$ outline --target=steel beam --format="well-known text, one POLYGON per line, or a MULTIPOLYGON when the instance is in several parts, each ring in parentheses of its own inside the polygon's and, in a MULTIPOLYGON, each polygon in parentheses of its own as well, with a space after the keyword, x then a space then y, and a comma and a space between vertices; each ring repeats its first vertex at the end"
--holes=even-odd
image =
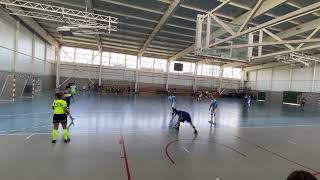
POLYGON ((212 17, 222 28, 226 30, 229 34, 234 35, 236 34, 233 30, 222 21, 217 17, 214 15, 210 15, 210 17, 212 17))
MULTIPOLYGON (((306 39, 306 40, 310 40, 320 29, 320 26, 318 26, 306 39)), ((299 49, 306 43, 302 43, 296 48, 299 49)))
MULTIPOLYGON (((283 42, 283 40, 279 37, 268 30, 266 29, 262 29, 262 31, 263 31, 271 37, 280 42, 283 42)), ((284 43, 285 46, 291 50, 295 49, 295 48, 288 44, 286 44, 284 43)))
POLYGON ((235 62, 231 62, 233 63, 228 63, 221 66, 221 68, 225 68, 234 67, 244 65, 247 63, 235 62))
POLYGON ((255 60, 256 63, 258 60, 262 60, 267 58, 271 58, 279 55, 291 54, 289 53, 304 51, 314 49, 320 48, 320 44, 315 45, 309 46, 303 48, 291 50, 277 52, 275 53, 266 54, 259 57, 253 57, 252 60, 255 60))
POLYGON ((146 50, 148 46, 156 35, 160 30, 162 27, 168 20, 171 16, 176 10, 183 1, 184 0, 174 0, 170 5, 165 13, 161 18, 159 22, 147 40, 142 47, 138 54, 138 56, 142 56, 143 55, 145 50, 146 50))
POLYGON ((243 44, 238 45, 224 46, 218 46, 213 49, 237 49, 241 48, 256 47, 266 46, 277 45, 292 44, 309 43, 313 43, 320 42, 320 38, 313 38, 315 39, 311 39, 293 40, 283 40, 276 42, 265 42, 261 43, 243 44))
MULTIPOLYGON (((257 11, 253 17, 253 18, 263 14, 277 6, 283 3, 289 1, 287 0, 265 0, 263 4, 261 6, 257 11)), ((189 47, 178 53, 170 58, 171 62, 173 60, 175 60, 190 53, 194 50, 195 46, 194 43, 193 45, 189 47)), ((250 12, 248 12, 244 14, 232 21, 232 23, 237 24, 242 24, 245 20, 247 16, 248 16, 250 12)), ((224 34, 225 33, 223 30, 219 30, 214 33, 213 32, 212 38, 218 37, 224 34)))
POLYGON ((287 66, 289 65, 281 62, 272 62, 274 63, 270 63, 258 65, 244 68, 244 71, 247 72, 258 70, 262 69, 266 69, 274 67, 287 66))
POLYGON ((243 24, 241 26, 238 32, 238 33, 242 31, 243 31, 243 30, 247 25, 257 11, 258 9, 258 7, 259 9, 261 5, 264 0, 259 0, 254 7, 250 12, 243 24))
POLYGON ((293 19, 318 11, 320 8, 320 2, 318 2, 298 10, 276 18, 267 22, 261 24, 245 31, 241 32, 237 34, 226 38, 218 42, 211 44, 210 47, 213 47, 223 43, 239 37, 249 33, 257 31, 263 29, 280 24, 287 21, 291 19, 293 19))

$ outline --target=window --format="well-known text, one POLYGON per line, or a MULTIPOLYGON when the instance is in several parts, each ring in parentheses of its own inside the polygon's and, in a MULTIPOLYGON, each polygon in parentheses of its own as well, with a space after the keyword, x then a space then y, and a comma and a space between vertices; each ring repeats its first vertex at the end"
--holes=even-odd
POLYGON ((130 55, 126 55, 126 67, 128 68, 135 69, 137 65, 137 56, 130 55))
POLYGON ((85 64, 90 63, 91 65, 92 61, 93 55, 93 50, 88 49, 76 48, 76 53, 75 62, 78 63, 83 63, 85 64))
POLYGON ((233 68, 224 68, 223 71, 223 77, 228 78, 232 78, 233 68))
POLYGON ((154 69, 163 70, 163 72, 166 72, 167 60, 163 59, 155 59, 154 62, 154 69))
POLYGON ((71 47, 67 47, 63 46, 61 49, 60 58, 61 61, 68 62, 74 62, 75 60, 75 48, 71 47))
POLYGON ((173 61, 175 62, 171 62, 170 65, 170 72, 179 73, 190 73, 194 74, 195 67, 195 63, 185 62, 181 62, 173 61), (183 65, 183 70, 182 72, 176 71, 174 71, 174 63, 182 63, 183 65))
POLYGON ((110 62, 110 66, 121 66, 125 67, 125 54, 115 53, 111 53, 110 62))
POLYGON ((109 66, 110 65, 109 60, 110 53, 108 52, 102 52, 102 65, 107 66, 109 66))
POLYGON ((220 66, 212 65, 203 64, 199 64, 198 67, 197 75, 208 76, 219 76, 220 66))
POLYGON ((242 73, 242 69, 240 68, 233 68, 233 78, 237 79, 241 79, 242 73))
MULTIPOLYGON (((93 53, 93 57, 92 64, 96 65, 100 65, 100 56, 101 56, 99 52, 100 51, 94 51, 93 53)), ((91 64, 90 62, 89 64, 91 64)))
POLYGON ((241 78, 242 71, 241 68, 224 68, 223 77, 228 78, 242 79, 241 78))
POLYGON ((141 57, 141 63, 140 67, 142 68, 146 68, 153 69, 154 65, 154 58, 145 57, 141 57))
POLYGON ((211 75, 218 77, 219 76, 221 67, 219 66, 213 65, 213 74, 211 75))

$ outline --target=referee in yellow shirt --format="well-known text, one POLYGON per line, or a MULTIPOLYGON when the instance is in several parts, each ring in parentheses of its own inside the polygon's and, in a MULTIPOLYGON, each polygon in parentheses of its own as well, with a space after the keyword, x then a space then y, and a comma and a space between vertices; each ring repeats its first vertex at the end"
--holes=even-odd
POLYGON ((69 114, 69 110, 67 108, 67 104, 65 100, 63 100, 64 96, 64 94, 62 93, 56 93, 55 95, 55 99, 52 104, 52 108, 54 109, 53 122, 52 141, 52 143, 56 143, 57 135, 60 122, 62 124, 63 130, 64 142, 66 143, 70 142, 70 139, 68 135, 67 122, 67 114, 69 114))

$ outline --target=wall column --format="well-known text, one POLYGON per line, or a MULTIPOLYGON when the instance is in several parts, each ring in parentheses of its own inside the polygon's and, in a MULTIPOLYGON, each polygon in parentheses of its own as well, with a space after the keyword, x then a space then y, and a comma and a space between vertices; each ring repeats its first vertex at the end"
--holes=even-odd
POLYGON ((16 63, 18 55, 18 45, 19 41, 20 25, 20 21, 17 21, 16 26, 15 40, 14 45, 14 49, 13 66, 12 70, 13 76, 12 93, 12 100, 14 101, 16 97, 16 63))
POLYGON ((34 33, 32 36, 32 98, 35 94, 35 39, 36 37, 34 33))
POLYGON ((244 89, 245 88, 244 85, 245 78, 246 72, 245 73, 244 68, 242 68, 241 75, 241 77, 240 88, 244 89))
POLYGON ((220 67, 219 76, 219 92, 223 91, 222 90, 222 86, 223 76, 223 70, 224 72, 223 67, 220 67))
POLYGON ((139 69, 141 62, 141 56, 137 56, 136 70, 135 77, 135 92, 138 92, 138 88, 139 78, 139 69))
POLYGON ((292 78, 293 66, 294 65, 290 64, 289 78, 289 84, 288 91, 290 91, 292 86, 292 78))
POLYGON ((311 92, 314 92, 315 86, 316 71, 317 62, 315 61, 314 61, 313 72, 312 81, 312 85, 311 92))
POLYGON ((61 48, 59 45, 57 49, 57 47, 55 48, 56 50, 56 88, 58 88, 60 84, 60 58, 61 48))
POLYGON ((101 88, 102 82, 102 50, 103 49, 99 48, 100 61, 99 68, 99 83, 98 83, 101 88))
POLYGON ((271 92, 272 91, 273 85, 273 73, 274 71, 272 67, 271 70, 271 74, 270 87, 271 92))
POLYGON ((169 76, 170 72, 169 74, 170 68, 170 60, 167 61, 166 72, 166 91, 170 90, 169 89, 169 76))
POLYGON ((193 88, 194 92, 197 88, 197 73, 198 67, 198 63, 199 62, 195 63, 194 76, 193 88))
POLYGON ((46 42, 45 43, 44 59, 44 74, 46 74, 46 66, 48 58, 47 55, 47 47, 48 47, 46 42))
POLYGON ((255 90, 257 91, 258 77, 258 70, 256 70, 255 84, 255 90))

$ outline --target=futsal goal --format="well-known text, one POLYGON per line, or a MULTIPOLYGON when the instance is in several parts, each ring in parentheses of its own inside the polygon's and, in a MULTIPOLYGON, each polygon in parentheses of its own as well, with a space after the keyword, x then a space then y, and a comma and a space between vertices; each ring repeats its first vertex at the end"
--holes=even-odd
POLYGON ((0 101, 13 101, 17 99, 18 98, 33 98, 36 94, 36 93, 41 91, 41 82, 40 78, 32 75, 24 74, 10 74, 0 78, 1 85, 0 83, 0 101))

